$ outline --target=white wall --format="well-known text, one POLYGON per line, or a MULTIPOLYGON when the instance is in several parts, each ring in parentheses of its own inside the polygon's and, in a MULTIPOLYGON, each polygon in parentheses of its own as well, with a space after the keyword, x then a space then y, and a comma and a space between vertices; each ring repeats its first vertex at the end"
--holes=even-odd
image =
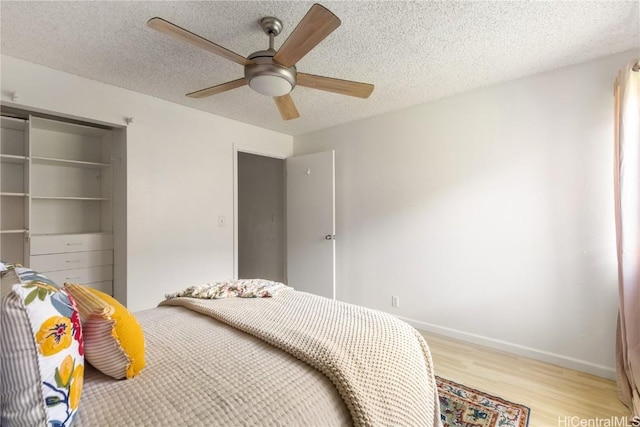
POLYGON ((8 105, 115 125, 124 125, 124 117, 134 117, 134 123, 127 128, 127 306, 134 311, 154 307, 169 292, 173 292, 189 285, 232 277, 234 268, 233 229, 233 153, 235 144, 280 157, 292 154, 292 137, 212 115, 126 90, 89 80, 6 56, 1 56, 1 76, 2 102, 8 105), (218 228, 216 221, 220 214, 227 218, 227 226, 218 228), (18 102, 11 102, 11 92, 19 92, 18 102))
POLYGON ((614 337, 617 308, 617 279, 613 207, 613 90, 614 73, 634 55, 627 53, 467 93, 339 127, 293 138, 295 155, 332 149, 336 151, 337 261, 338 299, 390 312, 405 319, 419 328, 500 348, 609 377, 614 377, 614 337), (391 308, 391 295, 400 296, 400 308, 391 308))

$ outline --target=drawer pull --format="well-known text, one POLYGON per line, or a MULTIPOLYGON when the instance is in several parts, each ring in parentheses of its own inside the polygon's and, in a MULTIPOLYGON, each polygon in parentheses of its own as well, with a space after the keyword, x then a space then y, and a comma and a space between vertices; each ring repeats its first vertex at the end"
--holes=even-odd
POLYGON ((77 280, 81 278, 81 276, 78 276, 74 277, 66 277, 65 280, 77 280))
POLYGON ((84 243, 82 242, 77 242, 75 243, 66 243, 67 246, 76 246, 81 245, 84 243))
POLYGON ((67 260, 64 262, 69 263, 77 263, 82 261, 80 260, 67 260))

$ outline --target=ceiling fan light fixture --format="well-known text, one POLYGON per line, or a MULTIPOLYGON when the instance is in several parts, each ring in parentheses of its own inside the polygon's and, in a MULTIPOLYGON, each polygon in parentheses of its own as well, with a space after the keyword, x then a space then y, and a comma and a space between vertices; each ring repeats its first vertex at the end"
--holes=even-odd
POLYGON ((261 94, 273 97, 278 96, 282 96, 288 94, 293 88, 290 82, 284 78, 277 75, 266 74, 262 75, 254 75, 248 83, 251 88, 261 94))
POLYGON ((255 63, 245 66, 245 78, 249 86, 257 92, 261 94, 273 97, 286 95, 296 86, 296 71, 295 67, 285 67, 273 61, 274 50, 270 49, 269 50, 256 52, 248 57, 255 63))

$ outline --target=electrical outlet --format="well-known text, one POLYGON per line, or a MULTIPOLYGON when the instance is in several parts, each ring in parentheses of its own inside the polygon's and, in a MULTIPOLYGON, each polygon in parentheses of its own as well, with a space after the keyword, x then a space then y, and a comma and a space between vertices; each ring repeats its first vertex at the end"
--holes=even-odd
POLYGON ((399 296, 392 296, 392 307, 394 307, 398 308, 399 306, 399 296))

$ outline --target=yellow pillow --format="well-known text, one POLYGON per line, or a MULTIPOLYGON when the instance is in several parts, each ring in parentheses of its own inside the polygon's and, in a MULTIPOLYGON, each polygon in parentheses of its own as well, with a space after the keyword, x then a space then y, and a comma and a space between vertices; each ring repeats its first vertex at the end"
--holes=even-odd
POLYGON ((112 297, 100 291, 81 285, 66 283, 64 287, 72 296, 75 300, 81 317, 84 342, 85 358, 90 364, 105 374, 117 379, 132 378, 139 374, 145 366, 145 343, 143 331, 133 314, 128 311, 125 307, 112 297))

